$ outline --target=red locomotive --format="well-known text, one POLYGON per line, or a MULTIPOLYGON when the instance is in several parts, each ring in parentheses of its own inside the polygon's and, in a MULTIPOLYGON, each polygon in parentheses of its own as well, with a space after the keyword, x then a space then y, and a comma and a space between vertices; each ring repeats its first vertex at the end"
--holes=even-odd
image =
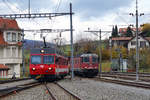
POLYGON ((92 77, 97 75, 98 73, 98 56, 95 54, 90 54, 92 53, 88 54, 83 54, 78 57, 75 57, 74 60, 74 72, 77 76, 78 75, 89 77, 92 77))
POLYGON ((60 77, 62 78, 68 74, 69 73, 68 62, 68 58, 64 56, 62 56, 62 54, 59 50, 52 48, 36 48, 38 49, 33 49, 31 50, 30 59, 30 64, 29 68, 30 70, 30 74, 32 78, 41 80, 46 79, 50 80, 53 79, 60 77))

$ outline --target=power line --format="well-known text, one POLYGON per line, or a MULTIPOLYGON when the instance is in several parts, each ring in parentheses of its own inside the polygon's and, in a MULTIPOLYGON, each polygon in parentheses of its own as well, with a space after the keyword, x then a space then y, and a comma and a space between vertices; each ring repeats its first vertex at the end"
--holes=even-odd
POLYGON ((116 14, 117 16, 129 26, 130 24, 121 16, 117 13, 116 14))
POLYGON ((8 6, 10 5, 4 0, 2 0, 4 4, 9 8, 7 9, 10 9, 12 13, 16 13, 15 12, 11 7, 12 6, 8 6))

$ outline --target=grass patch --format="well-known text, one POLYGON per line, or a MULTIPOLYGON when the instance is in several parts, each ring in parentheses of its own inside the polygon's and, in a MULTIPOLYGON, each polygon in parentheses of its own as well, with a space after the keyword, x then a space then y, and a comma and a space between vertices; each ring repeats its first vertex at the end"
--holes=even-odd
POLYGON ((0 78, 0 80, 10 80, 10 78, 0 78))
POLYGON ((102 72, 110 72, 111 68, 111 62, 109 61, 103 61, 102 64, 102 72))

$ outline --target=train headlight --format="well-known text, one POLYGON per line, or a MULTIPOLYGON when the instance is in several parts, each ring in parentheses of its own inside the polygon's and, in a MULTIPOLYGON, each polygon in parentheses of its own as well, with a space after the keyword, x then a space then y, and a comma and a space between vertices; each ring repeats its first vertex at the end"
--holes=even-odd
POLYGON ((32 68, 33 72, 35 69, 36 68, 32 68))
POLYGON ((47 69, 52 70, 52 68, 50 67, 47 69))
POLYGON ((44 50, 42 48, 41 53, 44 53, 44 50))

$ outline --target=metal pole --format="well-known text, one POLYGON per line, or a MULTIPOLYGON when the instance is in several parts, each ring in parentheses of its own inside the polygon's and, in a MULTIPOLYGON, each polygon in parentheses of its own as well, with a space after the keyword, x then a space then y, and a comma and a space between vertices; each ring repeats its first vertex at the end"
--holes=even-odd
POLYGON ((22 58, 23 70, 22 68, 23 74, 23 78, 25 75, 25 63, 24 59, 25 61, 24 52, 24 31, 22 31, 22 58))
POLYGON ((100 58, 99 60, 100 64, 100 74, 99 72, 100 75, 100 79, 102 76, 102 65, 101 61, 102 57, 101 46, 101 29, 99 32, 99 46, 100 58))
POLYGON ((110 43, 110 56, 111 66, 110 64, 111 68, 111 73, 112 71, 112 38, 111 36, 110 43))
POLYGON ((30 14, 30 0, 28 2, 28 14, 30 14))
POLYGON ((73 52, 73 32, 72 19, 72 3, 70 3, 70 27, 71 41, 71 66, 72 72, 71 77, 73 80, 74 76, 74 67, 73 54, 74 50, 73 52))
POLYGON ((139 78, 138 72, 139 66, 139 51, 138 38, 138 1, 136 0, 136 79, 138 82, 139 78))

